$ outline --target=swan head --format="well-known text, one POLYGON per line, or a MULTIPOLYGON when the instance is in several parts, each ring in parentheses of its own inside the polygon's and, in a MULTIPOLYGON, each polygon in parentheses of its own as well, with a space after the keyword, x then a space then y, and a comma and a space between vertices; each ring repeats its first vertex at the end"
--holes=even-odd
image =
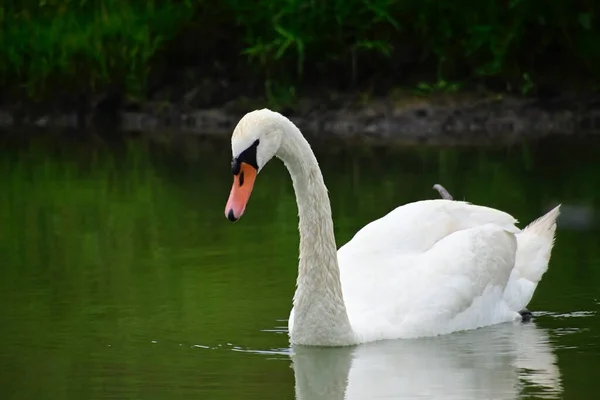
POLYGON ((232 135, 231 143, 232 149, 232 163, 233 185, 225 209, 225 214, 228 219, 233 222, 237 221, 243 214, 250 197, 257 175, 264 166, 276 153, 280 146, 283 127, 281 123, 282 115, 267 109, 253 111, 245 115, 238 123, 232 135))

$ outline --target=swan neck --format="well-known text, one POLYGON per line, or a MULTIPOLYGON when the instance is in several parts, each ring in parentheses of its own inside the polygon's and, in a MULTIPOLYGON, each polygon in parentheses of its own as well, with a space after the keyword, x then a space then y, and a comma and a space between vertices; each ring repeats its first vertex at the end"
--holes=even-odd
POLYGON ((298 205, 300 242, 297 286, 294 298, 294 314, 291 323, 290 336, 294 344, 319 345, 343 345, 352 342, 352 331, 345 307, 339 270, 330 201, 323 177, 316 158, 307 141, 293 124, 288 121, 277 156, 283 160, 291 175, 298 205))

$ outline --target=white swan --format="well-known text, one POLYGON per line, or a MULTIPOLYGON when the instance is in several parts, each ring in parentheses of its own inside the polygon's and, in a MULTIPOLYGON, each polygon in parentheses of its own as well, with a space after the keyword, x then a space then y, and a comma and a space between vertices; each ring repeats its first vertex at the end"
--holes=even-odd
POLYGON ((471 329, 521 319, 519 311, 529 303, 536 287, 548 267, 560 205, 522 230, 515 226, 516 220, 508 214, 494 209, 451 200, 430 200, 411 203, 397 208, 385 216, 366 225, 346 244, 337 251, 329 198, 318 163, 308 143, 294 124, 279 113, 264 109, 248 113, 239 122, 232 135, 232 169, 234 181, 224 213, 230 221, 237 221, 245 211, 257 174, 274 155, 284 162, 292 177, 299 213, 300 249, 297 286, 289 319, 289 335, 292 344, 323 346, 343 346, 385 339, 424 337, 471 329))

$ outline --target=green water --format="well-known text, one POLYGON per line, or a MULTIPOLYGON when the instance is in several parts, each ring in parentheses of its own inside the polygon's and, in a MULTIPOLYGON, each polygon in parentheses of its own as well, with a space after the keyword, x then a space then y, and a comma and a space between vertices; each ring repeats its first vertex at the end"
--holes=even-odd
POLYGON ((0 393, 2 399, 405 399, 494 399, 539 398, 596 399, 600 348, 600 229, 593 211, 600 208, 600 139, 553 140, 493 150, 413 148, 399 150, 341 149, 334 145, 315 146, 331 196, 338 244, 344 243, 364 224, 407 202, 437 197, 431 186, 439 181, 457 198, 504 209, 526 224, 558 202, 567 204, 549 270, 529 307, 537 314, 533 324, 510 324, 430 339, 382 342, 346 349, 289 349, 286 329, 296 275, 298 237, 296 205, 291 183, 282 163, 273 162, 260 174, 246 214, 237 224, 228 223, 223 213, 231 182, 229 142, 191 140, 158 144, 135 138, 112 146, 99 139, 79 141, 49 135, 29 140, 5 140, 0 153, 0 393))

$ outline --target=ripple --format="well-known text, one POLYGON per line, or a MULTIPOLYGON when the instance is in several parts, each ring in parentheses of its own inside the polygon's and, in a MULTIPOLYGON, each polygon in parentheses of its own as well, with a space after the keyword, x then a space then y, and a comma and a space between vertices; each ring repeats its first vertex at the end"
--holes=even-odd
POLYGON ((553 330, 551 332, 557 336, 564 336, 579 333, 586 330, 587 329, 573 328, 557 328, 553 330))
POLYGON ((279 356, 281 357, 267 358, 268 359, 276 359, 278 360, 285 359, 289 360, 289 356, 293 354, 292 348, 289 348, 257 349, 235 345, 231 343, 227 343, 225 344, 220 344, 213 346, 204 345, 200 344, 194 344, 189 347, 194 348, 208 350, 225 350, 260 355, 275 356, 279 356))
POLYGON ((540 311, 534 313, 534 316, 539 317, 565 318, 571 318, 592 317, 597 313, 594 311, 576 311, 568 313, 562 313, 548 312, 540 311))
MULTIPOLYGON (((270 355, 285 356, 285 359, 289 359, 289 358, 293 353, 291 348, 284 348, 264 350, 262 349, 255 349, 247 348, 235 347, 230 350, 239 352, 243 352, 248 353, 260 355, 270 355)), ((282 359, 282 357, 278 357, 274 359, 282 359)))

